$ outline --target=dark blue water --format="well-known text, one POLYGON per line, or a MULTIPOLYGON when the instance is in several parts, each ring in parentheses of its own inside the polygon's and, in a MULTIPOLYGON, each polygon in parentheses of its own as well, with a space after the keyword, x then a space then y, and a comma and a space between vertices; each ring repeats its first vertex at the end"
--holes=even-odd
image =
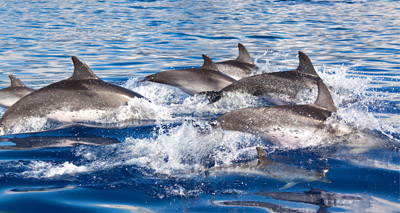
POLYGON ((6 1, 0 2, 0 87, 9 86, 8 74, 16 75, 28 86, 36 89, 71 76, 73 69, 71 56, 76 55, 88 64, 97 75, 104 80, 133 90, 148 98, 151 102, 135 101, 100 121, 113 126, 96 127, 77 125, 52 130, 44 129, 40 122, 26 122, 35 132, 1 136, 0 149, 0 212, 69 212, 74 211, 97 212, 214 212, 218 211, 249 212, 398 212, 400 208, 399 200, 400 164, 399 146, 400 95, 400 4, 396 1, 102 1, 6 1), (356 136, 334 143, 300 144, 295 147, 278 147, 252 135, 209 128, 207 123, 218 115, 234 109, 263 104, 258 99, 244 95, 230 98, 209 106, 205 100, 191 97, 174 88, 154 83, 137 83, 146 74, 167 70, 199 66, 203 63, 201 54, 208 54, 215 62, 237 58, 237 42, 243 43, 260 68, 259 73, 294 69, 298 65, 297 51, 303 51, 310 57, 315 67, 330 89, 338 110, 333 118, 361 129, 375 132, 373 136, 356 136), (256 160, 256 146, 262 146, 272 160, 280 163, 280 167, 271 169, 270 175, 251 172, 200 172, 205 165, 229 165, 256 160), (153 122, 122 126, 114 124, 129 118, 140 118, 153 122), (326 180, 315 179, 317 170, 326 172, 326 180), (188 120, 196 120, 199 127, 194 127, 188 120), (292 186, 283 188, 289 182, 297 182, 292 186))

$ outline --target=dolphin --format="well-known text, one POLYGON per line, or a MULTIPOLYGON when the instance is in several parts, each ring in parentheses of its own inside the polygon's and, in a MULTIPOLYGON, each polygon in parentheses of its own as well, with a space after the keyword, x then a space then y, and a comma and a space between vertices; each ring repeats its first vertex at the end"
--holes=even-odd
POLYGON ((295 185, 299 183, 306 182, 321 182, 330 183, 325 174, 328 171, 318 171, 310 170, 292 165, 278 162, 274 161, 268 157, 265 151, 260 147, 256 147, 257 153, 257 160, 248 162, 235 164, 230 166, 218 166, 209 168, 204 170, 206 172, 216 172, 235 173, 249 175, 260 176, 274 179, 285 182, 287 183, 279 189, 285 189, 290 188, 295 185))
POLYGON ((21 125, 25 125, 27 119, 44 118, 48 120, 63 123, 70 123, 84 121, 93 121, 110 111, 125 104, 134 98, 143 98, 142 95, 121 87, 107 83, 98 78, 86 64, 75 56, 71 56, 74 64, 74 72, 71 78, 54 83, 35 91, 19 100, 5 112, 0 121, 0 126, 5 134, 14 133, 27 130, 19 130, 21 125))
MULTIPOLYGON (((268 202, 261 201, 241 200, 213 200, 211 201, 214 205, 221 206, 231 206, 240 207, 242 211, 243 210, 246 210, 242 207, 259 208, 263 210, 267 210, 267 212, 274 212, 295 213, 303 213, 306 211, 297 210, 299 209, 285 207, 280 205, 268 202)), ((249 209, 250 212, 253 209, 249 209)))
POLYGON ((256 192, 255 194, 279 200, 304 203, 311 204, 319 206, 321 210, 325 210, 330 207, 338 207, 351 210, 355 203, 362 203, 362 197, 349 194, 345 194, 329 192, 324 190, 321 190, 316 188, 312 188, 308 191, 296 192, 256 192))
POLYGON ((116 139, 112 138, 97 137, 95 136, 91 137, 61 136, 51 137, 53 136, 30 136, 26 137, 1 138, 0 139, 0 150, 28 150, 45 148, 54 147, 70 147, 78 145, 82 145, 101 146, 113 144, 121 142, 116 139))
POLYGON ((312 142, 313 143, 335 138, 339 136, 347 135, 353 132, 352 127, 344 126, 334 123, 326 122, 327 118, 334 112, 336 112, 336 108, 328 89, 322 80, 318 80, 318 95, 317 99, 313 104, 303 105, 266 106, 260 107, 238 109, 227 113, 219 117, 214 127, 220 127, 224 130, 230 130, 250 133, 262 136, 270 142, 278 145, 294 147, 312 142))
POLYGON ((238 42, 239 55, 235 60, 231 60, 220 62, 215 63, 215 64, 220 72, 224 73, 232 77, 237 80, 251 75, 254 69, 255 70, 259 68, 255 65, 246 48, 243 44, 239 43, 238 42))
POLYGON ((206 92, 211 104, 217 101, 227 93, 236 92, 250 94, 256 96, 260 96, 271 103, 279 105, 296 104, 301 102, 305 99, 310 96, 310 92, 317 87, 317 80, 320 78, 313 66, 311 61, 307 55, 300 51, 299 52, 299 64, 297 69, 289 71, 266 73, 255 75, 243 78, 231 84, 217 92, 206 92))
POLYGON ((0 106, 7 108, 11 107, 13 104, 23 97, 31 93, 36 90, 26 87, 19 79, 12 75, 9 75, 9 76, 11 83, 9 87, 1 89, 0 92, 0 106))
POLYGON ((148 81, 165 84, 176 87, 180 88, 184 92, 188 94, 193 95, 201 92, 212 91, 218 91, 230 84, 237 81, 236 80, 223 73, 219 71, 215 63, 206 55, 202 55, 204 60, 202 67, 195 68, 165 71, 150 75, 146 76, 141 82, 148 81))

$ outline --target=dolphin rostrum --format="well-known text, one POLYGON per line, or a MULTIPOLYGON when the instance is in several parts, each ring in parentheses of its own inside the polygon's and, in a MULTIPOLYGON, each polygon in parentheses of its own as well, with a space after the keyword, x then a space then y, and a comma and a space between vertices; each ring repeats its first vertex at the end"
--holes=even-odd
POLYGON ((217 67, 213 61, 206 55, 202 55, 204 60, 202 67, 185 69, 166 71, 161 72, 147 76, 141 81, 148 81, 165 84, 179 88, 186 93, 193 95, 201 92, 212 91, 218 91, 230 84, 236 81, 236 80, 219 71, 217 67))
POLYGON ((74 64, 74 71, 73 76, 65 80, 54 83, 35 91, 21 99, 8 109, 0 120, 0 124, 4 134, 27 131, 20 129, 27 119, 34 118, 44 118, 48 120, 64 123, 69 123, 79 121, 92 121, 102 116, 109 111, 127 103, 133 98, 144 98, 139 94, 118 86, 107 83, 98 78, 88 66, 88 65, 73 55, 72 60, 74 64))
POLYGON ((218 92, 208 92, 206 93, 211 103, 218 101, 225 93, 237 92, 251 94, 256 96, 260 96, 271 103, 280 105, 301 103, 305 99, 310 96, 310 91, 317 87, 317 80, 320 78, 307 55, 300 51, 299 52, 299 64, 297 69, 290 71, 266 73, 255 75, 243 78, 229 85, 218 92))
POLYGON ((9 87, 1 89, 0 92, 0 106, 7 108, 11 107, 13 104, 23 97, 31 93, 36 90, 26 87, 19 79, 12 75, 9 75, 10 81, 11 81, 11 85, 9 87))
POLYGON ((257 160, 243 163, 234 164, 230 166, 218 166, 203 170, 206 172, 214 172, 233 173, 249 175, 255 175, 278 180, 287 183, 279 189, 282 189, 290 188, 298 183, 307 182, 323 182, 330 183, 325 174, 329 170, 323 171, 316 171, 303 168, 296 166, 275 161, 269 158, 264 150, 260 147, 256 147, 257 153, 257 160))
POLYGON ((333 112, 337 111, 328 89, 322 80, 318 80, 318 95, 317 99, 313 104, 303 105, 267 106, 240 109, 229 112, 223 115, 218 118, 216 126, 226 130, 230 130, 250 133, 262 136, 270 142, 276 144, 288 146, 296 146, 307 143, 313 142, 317 142, 337 136, 349 134, 351 130, 334 125, 331 127, 325 121, 333 112))
POLYGON ((239 55, 235 60, 231 60, 220 62, 215 63, 215 64, 220 72, 224 73, 236 79, 240 79, 244 77, 250 76, 254 70, 258 69, 256 65, 254 63, 247 50, 243 44, 239 43, 238 42, 239 55))

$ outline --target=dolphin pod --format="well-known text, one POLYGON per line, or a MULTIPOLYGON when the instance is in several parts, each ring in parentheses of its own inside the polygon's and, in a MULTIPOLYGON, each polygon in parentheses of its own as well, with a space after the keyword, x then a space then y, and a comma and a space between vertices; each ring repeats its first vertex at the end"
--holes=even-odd
MULTIPOLYGON (((231 91, 239 91, 270 98, 272 103, 285 105, 247 108, 234 110, 223 115, 216 119, 216 126, 226 130, 246 132, 262 136, 273 143, 291 146, 305 142, 329 139, 351 132, 351 128, 339 128, 331 127, 325 122, 336 109, 329 91, 315 70, 310 60, 306 54, 299 52, 299 64, 296 70, 282 72, 268 73, 244 77, 251 74, 252 70, 256 68, 246 48, 239 43, 239 56, 234 60, 215 63, 207 56, 203 54, 204 64, 200 67, 187 69, 164 71, 147 76, 141 81, 149 81, 177 87, 189 94, 213 92, 221 95, 231 91), (288 105, 300 103, 297 95, 303 90, 312 90, 314 86, 318 88, 318 96, 313 104, 301 105, 288 105), (238 81, 222 72, 229 73, 229 71, 243 78, 238 81)), ((105 82, 99 79, 87 65, 77 57, 73 56, 74 70, 72 77, 52 84, 30 93, 19 100, 6 111, 0 121, 0 126, 4 134, 14 133, 16 128, 28 118, 43 118, 61 123, 68 123, 94 121, 105 113, 125 104, 133 98, 145 98, 137 93, 105 82), (73 111, 75 114, 64 113, 73 111)), ((21 82, 10 76, 12 82, 10 87, 20 87, 27 88, 21 82)))
POLYGON ((238 45, 239 51, 239 55, 236 59, 215 63, 207 56, 203 54, 204 64, 200 67, 168 71, 164 71, 146 76, 141 82, 147 81, 164 84, 177 87, 187 94, 192 95, 212 91, 216 92, 236 82, 236 80, 251 75, 253 70, 257 69, 247 50, 243 44, 239 43, 238 45))

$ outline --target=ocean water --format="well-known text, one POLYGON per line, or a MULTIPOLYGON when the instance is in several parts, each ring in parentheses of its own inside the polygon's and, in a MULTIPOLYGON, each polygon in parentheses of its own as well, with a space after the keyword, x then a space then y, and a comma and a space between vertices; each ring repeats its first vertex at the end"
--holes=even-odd
MULTIPOLYGON (((28 86, 36 89, 70 77, 73 71, 71 56, 77 56, 88 64, 102 80, 133 90, 145 96, 149 101, 135 99, 100 120, 101 125, 70 125, 49 129, 39 120, 25 120, 18 133, 0 136, 0 212, 262 212, 399 212, 400 208, 400 121, 400 4, 396 1, 165 1, 5 1, 0 1, 0 88, 9 86, 8 74, 16 75, 28 86), (226 97, 211 106, 203 97, 191 97, 175 88, 164 85, 140 81, 144 76, 161 71, 202 66, 202 54, 206 54, 217 62, 236 58, 238 54, 237 46, 239 42, 244 44, 259 67, 257 73, 292 70, 298 66, 298 51, 302 51, 310 57, 317 71, 329 88, 338 110, 331 121, 345 123, 374 134, 356 135, 333 142, 307 143, 290 146, 277 146, 253 135, 210 128, 209 123, 222 114, 235 109, 264 105, 263 101, 251 96, 241 95, 226 97), (256 147, 262 147, 277 166, 269 168, 268 172, 230 170, 217 172, 203 169, 209 166, 231 167, 239 163, 256 161, 256 147), (139 119, 147 122, 125 122, 139 119)), ((4 114, 6 108, 0 108, 0 114, 4 114)))

